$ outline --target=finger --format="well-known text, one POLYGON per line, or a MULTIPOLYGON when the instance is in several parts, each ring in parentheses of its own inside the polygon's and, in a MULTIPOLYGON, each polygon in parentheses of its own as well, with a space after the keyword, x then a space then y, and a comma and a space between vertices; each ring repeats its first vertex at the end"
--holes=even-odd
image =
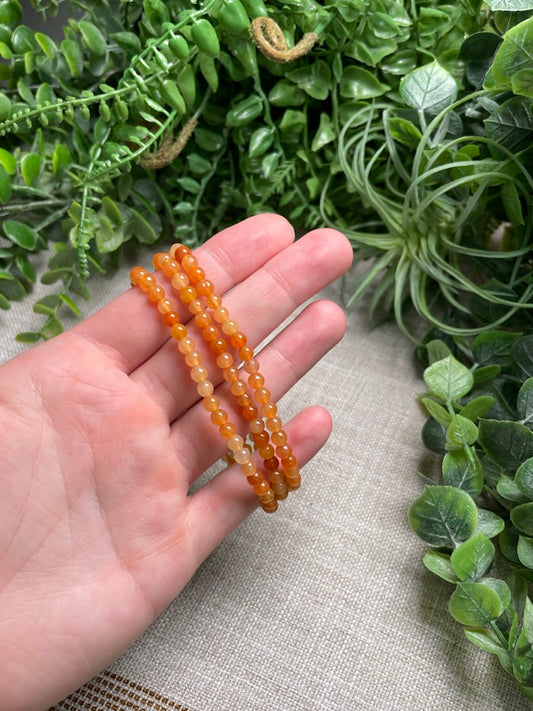
MULTIPOLYGON (((259 353, 260 370, 265 378, 265 384, 271 392, 273 401, 277 401, 319 360, 341 339, 345 332, 346 320, 344 312, 334 303, 327 301, 317 301, 309 305, 259 353)), ((220 435, 218 428, 211 423, 209 414, 200 403, 187 411, 171 428, 172 446, 189 468, 191 483, 218 459, 227 453, 225 442, 220 435)), ((247 423, 241 420, 239 407, 224 383, 216 392, 221 401, 221 407, 229 413, 230 421, 236 425, 241 435, 246 435, 247 423)))
MULTIPOLYGON (((275 254, 292 242, 294 238, 293 227, 283 218, 273 214, 264 214, 249 218, 215 235, 195 251, 206 272, 223 293, 258 269, 275 254)), ((125 293, 112 301, 93 316, 76 326, 76 333, 98 344, 118 360, 120 367, 129 372, 148 359, 168 338, 168 330, 155 315, 153 306, 138 289, 128 289, 125 293)))
MULTIPOLYGON (((329 229, 320 229, 309 233, 274 256, 260 269, 241 283, 225 296, 223 302, 228 308, 233 319, 237 320, 252 346, 257 345, 285 320, 300 305, 347 270, 353 258, 353 251, 347 239, 339 232, 329 229)), ((143 385, 167 414, 169 421, 173 421, 198 399, 196 388, 188 376, 188 367, 184 364, 175 342, 169 341, 135 372, 131 374, 132 379, 143 385)), ((220 382, 220 376, 207 347, 196 335, 196 330, 191 329, 191 334, 214 383, 220 382)))
MULTIPOLYGON (((188 530, 190 534, 191 550, 195 553, 197 566, 211 553, 213 549, 257 507, 257 500, 251 488, 237 466, 235 465, 220 472, 190 497, 187 510, 188 530)), ((319 407, 311 407, 297 415, 288 423, 286 428, 298 460, 304 465, 318 452, 328 439, 332 426, 331 417, 326 409, 319 407)), ((290 507, 292 496, 303 496, 310 500, 313 495, 313 481, 305 481, 305 472, 302 487, 298 492, 292 492, 287 500, 280 503, 279 511, 274 515, 280 515, 284 507, 290 507)))

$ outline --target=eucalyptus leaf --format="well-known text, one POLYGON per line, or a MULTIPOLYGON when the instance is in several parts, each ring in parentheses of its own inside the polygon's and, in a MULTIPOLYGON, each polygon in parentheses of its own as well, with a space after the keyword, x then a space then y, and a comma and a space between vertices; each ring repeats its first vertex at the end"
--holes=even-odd
POLYGON ((488 538, 494 537, 500 534, 504 529, 505 524, 503 519, 494 512, 484 509, 478 508, 478 529, 488 538))
POLYGON ((483 584, 476 582, 463 582, 458 585, 451 597, 449 605, 452 616, 460 623, 472 627, 482 627, 496 620, 500 615, 500 600, 496 592, 483 584))
POLYGON ((450 560, 453 570, 461 581, 469 580, 474 581, 482 577, 489 569, 494 558, 495 548, 491 541, 479 531, 470 538, 462 543, 452 552, 450 560))
POLYGON ((517 549, 517 554, 519 559, 522 564, 528 568, 533 569, 533 538, 521 535, 518 542, 517 549))
POLYGON ((409 522, 415 533, 432 546, 448 548, 452 548, 472 536, 477 526, 477 509, 471 497, 465 492, 450 486, 427 486, 422 494, 411 506, 409 510, 409 522))
POLYGON ((452 75, 436 61, 435 61, 411 72, 401 80, 399 89, 403 100, 407 105, 430 114, 436 114, 452 104, 456 100, 458 90, 456 82, 452 75))
POLYGON ((525 380, 526 378, 533 377, 533 334, 522 337, 516 341, 512 346, 510 355, 513 369, 518 376, 525 380))
POLYGON ((470 641, 483 650, 489 653, 498 654, 504 649, 501 641, 492 630, 484 628, 468 628, 463 631, 470 641))
POLYGON ((473 376, 469 369, 458 361, 452 354, 445 358, 432 364, 423 373, 424 380, 431 391, 433 393, 445 401, 454 401, 466 395, 472 387, 473 383, 473 376))
POLYGON ((487 454, 504 469, 515 471, 524 460, 533 456, 533 432, 518 422, 483 419, 479 423, 479 442, 487 454))
POLYGON ((478 457, 474 449, 470 448, 469 450, 464 449, 460 449, 449 451, 445 456, 442 463, 442 472, 443 480, 446 485, 456 487, 468 493, 473 497, 477 497, 480 494, 483 487, 483 471, 478 457))
POLYGON ((511 511, 510 517, 513 524, 520 532, 533 537, 533 502, 528 502, 514 507, 511 511))
POLYGON ((442 552, 430 549, 425 553, 423 560, 425 567, 431 572, 448 582, 455 583, 460 582, 450 562, 450 555, 442 552))
POLYGON ((530 499, 533 500, 533 457, 525 460, 518 468, 515 475, 515 481, 516 485, 521 492, 530 499))

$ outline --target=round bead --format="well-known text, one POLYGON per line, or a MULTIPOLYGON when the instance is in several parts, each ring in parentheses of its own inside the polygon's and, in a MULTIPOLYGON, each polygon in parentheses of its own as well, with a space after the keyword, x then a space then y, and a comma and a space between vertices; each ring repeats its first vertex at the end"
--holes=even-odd
POLYGON ((187 255, 191 254, 191 250, 187 246, 177 243, 172 245, 171 249, 169 250, 171 255, 178 261, 181 263, 182 259, 187 255))
MULTIPOLYGON (((248 475, 247 476, 248 483, 253 486, 257 485, 258 484, 262 481, 264 480, 263 474, 256 470, 254 472, 248 475)), ((242 464, 241 469, 246 466, 248 465, 243 465, 242 464)))
POLYGON ((181 291, 181 289, 186 287, 189 283, 189 279, 188 279, 187 275, 182 272, 177 272, 172 276, 171 281, 172 285, 176 290, 181 291))
POLYGON ((241 464, 240 466, 242 473, 248 477, 257 476, 261 479, 263 478, 261 473, 257 471, 257 464, 253 459, 249 459, 249 460, 241 464))
POLYGON ((283 430, 279 430, 272 433, 271 438, 272 443, 276 446, 282 446, 286 444, 287 440, 287 433, 283 430))
POLYGON ((199 329, 203 329, 211 323, 211 315, 206 311, 202 311, 201 313, 197 314, 194 318, 195 323, 199 329))
POLYGON ((187 334, 187 330, 185 326, 178 322, 171 326, 170 333, 171 337, 179 341, 184 338, 187 334))
POLYGON ((169 259, 163 262, 162 269, 166 276, 170 278, 179 270, 179 263, 169 255, 169 259))
POLYGON ((139 266, 136 266, 131 269, 130 274, 130 280, 133 285, 139 285, 144 280, 148 273, 145 269, 139 266))
POLYGON ((174 306, 171 300, 167 298, 162 298, 157 304, 157 308, 159 312, 163 315, 164 315, 172 311, 174 306))
POLYGON ((269 484, 269 488, 268 492, 263 495, 259 495, 259 498, 262 504, 267 504, 272 503, 273 500, 275 500, 274 494, 271 489, 269 484))
POLYGON ((196 299, 191 302, 188 305, 189 310, 193 315, 197 315, 203 311, 203 306, 202 302, 198 299, 196 299))
POLYGON ((205 273, 203 269, 198 266, 188 271, 188 273, 191 283, 196 284, 201 281, 205 277, 205 273))
POLYGON ((183 303, 188 304, 195 300, 197 297, 197 292, 195 288, 191 286, 186 286, 181 289, 179 293, 181 299, 183 303))
POLYGON ((264 424, 263 420, 262 420, 258 418, 251 420, 249 424, 249 429, 250 433, 255 434, 261 433, 264 429, 264 424))
POLYGON ((276 405, 271 402, 261 404, 260 412, 262 416, 266 418, 274 418, 277 414, 278 409, 276 405))
POLYGON ((228 319, 229 319, 229 312, 227 308, 222 306, 217 307, 213 313, 213 317, 218 323, 222 323, 228 319))
POLYGON ((226 424, 228 420, 228 414, 225 410, 221 409, 215 409, 211 414, 211 420, 215 426, 220 426, 226 424))
POLYGON ((219 336, 219 332, 217 328, 211 324, 206 326, 202 330, 202 336, 206 342, 210 342, 215 340, 219 336))
POLYGON ((209 343, 209 349, 213 355, 217 356, 221 354, 227 350, 227 342, 221 338, 217 338, 209 343))
POLYGON ((165 298, 166 296, 164 289, 159 284, 155 283, 148 289, 147 294, 149 300, 153 302, 157 302, 165 298))
POLYGON ((267 471, 272 472, 277 470, 280 465, 277 457, 273 456, 273 457, 264 460, 264 466, 267 471))
POLYGON ((234 396, 238 396, 243 395, 246 391, 246 383, 242 380, 238 379, 232 382, 230 386, 230 390, 234 396))
POLYGON ((255 358, 250 358, 245 362, 243 367, 246 372, 250 374, 257 373, 259 370, 259 363, 257 359, 255 358))
POLYGON ((294 455, 290 455, 286 458, 282 459, 281 463, 283 467, 284 470, 288 473, 289 470, 294 469, 297 465, 297 461, 294 455))
POLYGON ((214 391, 214 386, 212 382, 208 380, 204 380, 199 382, 197 386, 197 391, 199 396, 203 398, 211 395, 214 391))
POLYGON ((222 329, 225 334, 230 336, 236 332, 238 328, 237 324, 234 320, 230 319, 227 319, 222 325, 222 329))
POLYGON ((245 345, 238 349, 238 354, 242 361, 247 361, 254 357, 254 352, 252 348, 249 346, 245 345))
POLYGON ((282 422, 280 418, 276 416, 266 420, 266 426, 269 431, 272 432, 280 430, 282 427, 282 422))
POLYGON ((253 405, 253 402, 251 396, 248 392, 244 392, 244 393, 238 396, 237 397, 237 403, 242 407, 248 407, 253 405))
POLYGON ((271 395, 270 391, 263 387, 262 387, 255 390, 254 397, 258 403, 265 403, 270 401, 271 395))
POLYGON ((263 480, 253 486, 254 493, 258 496, 263 496, 267 495, 270 490, 270 486, 268 482, 266 482, 263 478, 263 480))
POLYGON ((287 444, 283 444, 285 445, 277 446, 276 449, 276 455, 281 459, 285 459, 291 455, 292 455, 292 448, 287 444))
POLYGON ((186 336, 178 341, 178 348, 182 354, 190 353, 195 350, 195 342, 190 336, 186 336))
POLYGON ((159 252, 154 255, 152 262, 155 269, 159 270, 163 268, 164 261, 165 261, 171 258, 167 253, 163 252, 159 252))
POLYGON ((247 463, 245 462, 251 461, 251 454, 249 450, 245 447, 241 448, 241 449, 234 451, 234 458, 237 463, 242 464, 247 463))
POLYGON ((197 383, 207 380, 208 372, 206 368, 199 365, 192 368, 190 374, 193 381, 197 383))
POLYGON ((267 443, 258 448, 258 452, 260 456, 264 459, 269 459, 273 457, 275 453, 274 447, 269 443, 267 443))
POLYGON ((235 381, 239 379, 239 370, 234 365, 223 370, 222 375, 225 380, 230 383, 235 381))
POLYGON ((241 411, 242 416, 245 421, 251 421, 257 418, 258 412, 254 406, 250 405, 251 406, 244 406, 241 411))
POLYGON ((168 311, 170 312, 165 313, 163 317, 164 324, 170 327, 179 322, 179 315, 177 312, 173 311, 168 311))
POLYGON ((269 441, 269 436, 268 431, 264 430, 253 434, 253 438, 256 449, 265 446, 269 441))
POLYGON ((212 412, 218 409, 220 404, 219 398, 213 395, 204 398, 203 403, 204 408, 209 412, 212 412))
POLYGON ((222 303, 222 301, 221 297, 215 294, 208 294, 210 295, 206 295, 206 302, 209 307, 213 309, 215 309, 219 307, 222 303))
POLYGON ((256 372, 258 373, 251 374, 248 379, 248 384, 254 389, 261 388, 264 384, 265 380, 263 374, 256 372))
POLYGON ((282 481, 277 483, 271 483, 271 487, 275 496, 277 500, 284 500, 288 495, 288 487, 285 481, 282 481))
POLYGON ((239 331, 233 333, 230 340, 233 347, 238 348, 245 346, 247 342, 247 338, 245 334, 239 331))
POLYGON ((139 286, 145 291, 147 291, 153 286, 157 284, 155 277, 151 273, 147 273, 139 282, 139 286))
POLYGON ((233 362, 233 356, 228 352, 223 352, 217 356, 216 361, 217 366, 222 369, 226 369, 232 366, 233 362))
POLYGON ((190 271, 194 270, 198 265, 196 258, 191 254, 186 254, 181 261, 182 266, 185 270, 190 271))
POLYGON ((223 438, 228 440, 235 436, 236 432, 236 427, 233 423, 229 423, 224 424, 219 427, 219 432, 223 438))
POLYGON ((236 434, 228 440, 227 444, 229 449, 234 452, 243 448, 244 442, 243 438, 240 435, 236 434))
POLYGON ((185 354, 185 363, 191 368, 201 364, 201 359, 200 354, 194 349, 192 352, 185 354))
POLYGON ((214 290, 214 284, 210 280, 206 279, 202 279, 202 280, 198 282, 196 287, 198 292, 201 296, 207 297, 212 295, 214 290))

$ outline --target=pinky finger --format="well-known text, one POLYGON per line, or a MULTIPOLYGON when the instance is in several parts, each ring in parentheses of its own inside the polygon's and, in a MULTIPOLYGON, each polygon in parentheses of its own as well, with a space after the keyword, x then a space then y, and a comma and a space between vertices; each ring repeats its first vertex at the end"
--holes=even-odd
MULTIPOLYGON (((190 545, 198 566, 224 538, 252 513, 258 506, 257 497, 236 464, 221 471, 189 498, 187 514, 190 545)), ((285 427, 298 462, 302 466, 310 460, 325 444, 331 432, 332 426, 331 414, 321 406, 314 406, 306 409, 290 420, 285 427)), ((305 472, 303 478, 305 483, 305 472)))

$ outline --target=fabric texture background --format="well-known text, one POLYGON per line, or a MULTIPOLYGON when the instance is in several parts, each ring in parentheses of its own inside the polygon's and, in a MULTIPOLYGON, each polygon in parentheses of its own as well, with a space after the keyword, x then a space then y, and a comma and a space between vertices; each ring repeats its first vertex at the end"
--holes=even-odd
MULTIPOLYGON (((349 312, 347 336, 280 403, 281 416, 286 420, 306 405, 323 404, 334 416, 334 432, 325 448, 304 468, 302 489, 289 497, 272 517, 258 510, 213 552, 185 589, 150 628, 112 667, 56 707, 56 711, 115 709, 179 709, 193 711, 408 711, 416 709, 447 711, 520 711, 532 708, 494 658, 472 646, 447 611, 451 586, 426 572, 421 561, 426 546, 409 530, 406 510, 424 487, 416 471, 430 472, 434 464, 419 439, 423 418, 414 398, 424 387, 413 357, 413 346, 392 323, 370 331, 363 310, 349 312)), ((14 333, 37 326, 42 318, 32 314, 30 299, 1 316, 0 359, 7 360, 25 347, 13 341, 14 333)), ((128 287, 127 265, 114 276, 91 281, 93 299, 85 310, 86 316, 128 287)), ((340 300, 341 280, 320 295, 340 300)))

